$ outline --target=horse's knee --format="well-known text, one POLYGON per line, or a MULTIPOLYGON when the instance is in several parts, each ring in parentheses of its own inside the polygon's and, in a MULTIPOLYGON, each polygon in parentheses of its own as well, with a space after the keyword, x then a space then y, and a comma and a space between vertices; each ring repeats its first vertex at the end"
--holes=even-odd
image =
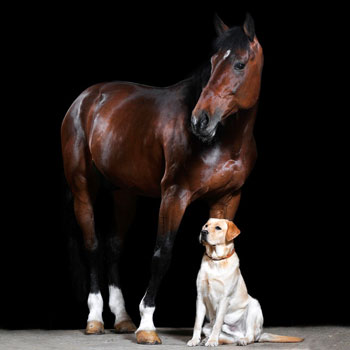
POLYGON ((166 234, 161 236, 158 236, 153 256, 161 258, 166 257, 172 254, 173 244, 174 246, 174 241, 176 236, 176 232, 170 232, 166 234))
POLYGON ((170 258, 170 256, 172 253, 172 244, 168 243, 166 243, 159 246, 157 246, 154 252, 153 257, 153 258, 160 259, 165 259, 170 258))
POLYGON ((162 244, 157 244, 152 258, 152 264, 154 265, 158 265, 158 271, 163 271, 165 272, 169 266, 172 256, 172 254, 173 242, 169 241, 170 240, 166 240, 161 243, 162 244))

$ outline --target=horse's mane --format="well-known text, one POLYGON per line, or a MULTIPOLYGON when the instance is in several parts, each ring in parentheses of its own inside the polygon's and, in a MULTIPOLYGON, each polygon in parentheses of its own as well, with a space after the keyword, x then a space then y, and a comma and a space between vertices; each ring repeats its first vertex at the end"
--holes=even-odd
POLYGON ((211 65, 209 60, 203 64, 195 71, 194 71, 189 79, 187 79, 186 100, 186 104, 188 105, 189 111, 193 110, 201 94, 202 90, 209 80, 211 72, 211 65))

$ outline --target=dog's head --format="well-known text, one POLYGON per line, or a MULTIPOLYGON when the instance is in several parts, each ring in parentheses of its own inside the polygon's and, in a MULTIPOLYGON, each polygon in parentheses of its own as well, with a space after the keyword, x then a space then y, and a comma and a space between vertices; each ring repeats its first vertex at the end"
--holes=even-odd
POLYGON ((236 225, 231 221, 223 219, 210 218, 202 228, 199 238, 200 242, 205 246, 207 255, 215 259, 219 259, 225 257, 233 251, 233 239, 239 235, 240 231, 236 225))

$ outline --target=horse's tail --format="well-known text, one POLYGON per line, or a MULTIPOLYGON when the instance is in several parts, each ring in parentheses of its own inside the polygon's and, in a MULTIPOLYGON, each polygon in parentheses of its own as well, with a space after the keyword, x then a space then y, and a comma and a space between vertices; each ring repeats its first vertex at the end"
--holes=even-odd
POLYGON ((63 178, 63 190, 64 194, 63 211, 63 233, 66 237, 69 268, 72 287, 73 292, 77 300, 80 302, 86 301, 88 293, 88 272, 83 249, 83 243, 81 231, 75 217, 74 210, 74 204, 73 195, 64 177, 63 178))
POLYGON ((301 342, 305 339, 304 338, 288 336, 277 335, 269 333, 262 333, 258 341, 260 343, 264 342, 281 343, 294 343, 301 342))

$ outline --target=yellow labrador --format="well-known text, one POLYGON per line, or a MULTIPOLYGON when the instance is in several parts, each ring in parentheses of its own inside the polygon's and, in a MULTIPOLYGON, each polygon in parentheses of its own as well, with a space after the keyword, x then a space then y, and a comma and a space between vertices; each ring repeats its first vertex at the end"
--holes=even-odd
POLYGON ((302 342, 303 338, 275 335, 262 332, 263 324, 263 315, 259 302, 248 294, 247 289, 239 268, 239 260, 234 248, 233 239, 239 235, 240 231, 234 223, 228 220, 211 218, 203 227, 199 239, 206 249, 197 278, 197 290, 196 317, 192 339, 186 344, 190 346, 203 345, 208 346, 216 346, 220 344, 228 344, 245 345, 255 342, 302 342), (205 316, 209 321, 203 328, 203 332, 206 337, 201 344, 201 335, 202 327, 205 316))

